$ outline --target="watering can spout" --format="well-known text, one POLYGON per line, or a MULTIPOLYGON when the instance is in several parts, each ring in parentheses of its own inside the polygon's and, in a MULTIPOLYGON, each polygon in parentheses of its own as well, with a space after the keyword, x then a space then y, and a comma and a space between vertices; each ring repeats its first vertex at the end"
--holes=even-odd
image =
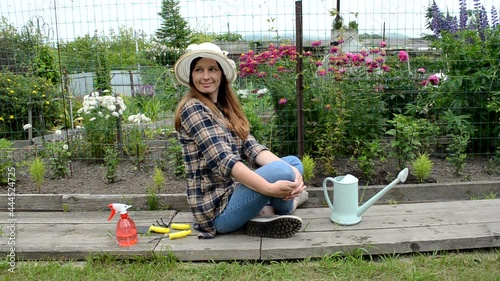
POLYGON ((399 172, 398 176, 395 180, 385 187, 371 198, 367 201, 361 206, 358 209, 356 213, 357 216, 360 216, 370 207, 377 201, 382 197, 391 189, 397 184, 400 182, 405 182, 407 178, 408 174, 408 168, 405 168, 399 172))

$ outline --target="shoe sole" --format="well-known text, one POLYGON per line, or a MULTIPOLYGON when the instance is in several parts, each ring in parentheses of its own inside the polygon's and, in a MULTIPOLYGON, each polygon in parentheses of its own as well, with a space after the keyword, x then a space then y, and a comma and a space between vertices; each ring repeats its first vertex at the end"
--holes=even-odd
POLYGON ((288 238, 292 236, 300 230, 302 226, 302 222, 301 218, 294 216, 286 215, 269 218, 255 218, 249 221, 246 225, 245 229, 245 233, 250 236, 253 236, 279 239, 288 238))

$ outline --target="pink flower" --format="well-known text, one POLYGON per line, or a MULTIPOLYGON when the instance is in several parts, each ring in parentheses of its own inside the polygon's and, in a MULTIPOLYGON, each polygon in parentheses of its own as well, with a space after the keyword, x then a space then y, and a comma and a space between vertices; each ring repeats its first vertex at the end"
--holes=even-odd
POLYGON ((330 49, 329 53, 332 54, 339 52, 340 48, 339 50, 339 47, 336 46, 332 46, 330 49))
POLYGON ((327 73, 328 72, 324 69, 320 69, 317 73, 318 73, 318 75, 322 77, 326 75, 327 73))
POLYGON ((381 66, 381 69, 385 72, 389 72, 391 69, 388 65, 384 64, 381 66))
POLYGON ((426 85, 427 87, 428 81, 427 80, 423 80, 422 82, 421 80, 421 85, 425 87, 426 85))
POLYGON ((404 51, 400 51, 398 55, 400 61, 403 62, 407 62, 409 59, 409 57, 408 53, 404 51))
POLYGON ((284 66, 279 66, 277 69, 277 71, 283 72, 287 70, 286 69, 284 66))
POLYGON ((383 57, 380 56, 376 58, 375 61, 379 63, 384 63, 384 61, 385 61, 383 57))
POLYGON ((257 73, 257 76, 260 78, 266 77, 266 72, 261 72, 257 73))
POLYGON ((433 85, 438 85, 440 81, 438 76, 434 75, 431 75, 428 79, 429 83, 431 83, 433 85))
POLYGON ((279 101, 279 105, 283 105, 287 103, 287 99, 285 98, 281 98, 279 101))
POLYGON ((384 41, 381 41, 379 44, 379 45, 381 48, 385 48, 387 45, 388 44, 384 41))
POLYGON ((425 68, 419 68, 417 71, 418 73, 423 74, 426 72, 425 68))
POLYGON ((321 46, 322 42, 319 40, 315 41, 312 41, 311 44, 312 47, 317 47, 321 46))
POLYGON ((304 56, 307 57, 308 57, 312 56, 312 52, 310 51, 306 51, 305 53, 304 51, 304 56))
POLYGON ((315 65, 318 67, 323 65, 324 64, 320 61, 315 61, 315 65))

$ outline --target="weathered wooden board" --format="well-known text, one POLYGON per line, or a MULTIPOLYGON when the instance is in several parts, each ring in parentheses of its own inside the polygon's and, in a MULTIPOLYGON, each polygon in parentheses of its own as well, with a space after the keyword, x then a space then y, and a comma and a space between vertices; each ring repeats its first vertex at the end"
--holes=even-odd
MULTIPOLYGON (((97 212, 56 212, 58 213, 50 212, 25 212, 15 213, 15 218, 19 224, 112 224, 116 225, 119 218, 119 213, 116 214, 111 221, 108 221, 110 213, 108 209, 107 211, 97 212)), ((168 210, 166 211, 130 211, 129 214, 136 224, 137 225, 144 225, 154 223, 161 218, 166 222, 176 214, 176 211, 168 210)), ((7 218, 7 213, 3 213, 1 216, 7 218)))
POLYGON ((348 253, 356 249, 364 249, 367 254, 389 254, 462 249, 500 247, 500 222, 489 223, 469 224, 461 225, 427 226, 408 228, 370 229, 322 232, 302 232, 295 235, 292 243, 286 240, 268 239, 262 239, 262 260, 299 259, 313 257, 321 257, 339 252, 348 253))
MULTIPOLYGON (((39 194, 35 195, 29 194, 16 194, 14 198, 15 206, 15 211, 19 212, 22 211, 62 211, 62 195, 58 194, 39 194)), ((8 207, 8 196, 7 192, 2 193, 4 194, 0 194, 0 212, 6 212, 8 207)))
POLYGON ((199 239, 194 235, 183 238, 170 240, 166 239, 161 240, 155 250, 156 253, 163 253, 170 251, 181 260, 190 261, 220 261, 227 260, 231 261, 236 260, 259 260, 261 255, 261 238, 248 236, 241 233, 235 233, 233 234, 224 234, 218 235, 213 239, 199 239))
MULTIPOLYGON (((416 213, 424 214, 426 213, 430 214, 444 212, 450 212, 466 210, 470 210, 472 211, 478 208, 486 208, 486 209, 498 212, 500 205, 500 199, 484 199, 482 200, 465 200, 441 202, 415 203, 410 204, 376 205, 368 209, 362 216, 363 217, 386 215, 396 215, 416 213)), ((331 213, 329 208, 321 207, 323 208, 312 208, 296 209, 295 214, 303 218, 317 218, 318 216, 324 216, 327 212, 329 217, 331 213)), ((492 215, 497 214, 492 211, 492 215)))
MULTIPOLYGON (((113 194, 99 195, 77 194, 62 195, 62 202, 69 210, 78 212, 83 211, 101 211, 106 210, 109 203, 122 203, 132 205, 134 210, 148 210, 147 198, 147 194, 129 194, 125 195, 113 194)), ((157 194, 160 206, 162 206, 167 209, 180 210, 188 210, 186 196, 181 194, 157 194)))
MULTIPOLYGON (((28 259, 70 259, 77 260, 84 259, 90 255, 105 254, 113 256, 127 258, 125 257, 146 256, 151 254, 157 243, 147 243, 153 238, 150 236, 141 236, 137 244, 130 247, 122 247, 118 246, 115 236, 114 237, 116 224, 83 224, 75 222, 75 224, 71 224, 67 223, 63 224, 54 223, 34 224, 16 224, 15 244, 16 256, 19 260, 28 259)), ((3 256, 7 255, 6 250, 10 247, 7 243, 7 239, 3 237, 0 240, 0 250, 3 256)))

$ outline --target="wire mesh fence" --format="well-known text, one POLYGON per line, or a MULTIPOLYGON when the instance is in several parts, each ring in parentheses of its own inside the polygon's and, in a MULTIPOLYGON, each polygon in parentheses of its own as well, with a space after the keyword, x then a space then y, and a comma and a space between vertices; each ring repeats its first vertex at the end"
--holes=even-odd
POLYGON ((175 105, 188 89, 177 84, 172 74, 172 66, 188 44, 209 41, 217 43, 237 63, 239 76, 234 85, 252 126, 252 134, 279 155, 292 154, 307 154, 328 163, 339 157, 378 158, 385 154, 396 158, 404 165, 422 154, 442 156, 459 165, 467 155, 498 156, 500 144, 499 106, 500 84, 498 77, 500 55, 499 8, 491 1, 448 0, 437 3, 426 1, 287 1, 161 0, 139 1, 7 1, 0 3, 1 26, 0 31, 0 139, 5 139, 4 148, 26 144, 38 146, 37 154, 60 159, 62 150, 69 150, 68 160, 106 160, 109 147, 118 150, 120 157, 139 163, 153 157, 148 151, 155 147, 170 151, 173 161, 182 162, 172 128, 175 105), (44 143, 59 140, 60 146, 43 150, 44 143))

